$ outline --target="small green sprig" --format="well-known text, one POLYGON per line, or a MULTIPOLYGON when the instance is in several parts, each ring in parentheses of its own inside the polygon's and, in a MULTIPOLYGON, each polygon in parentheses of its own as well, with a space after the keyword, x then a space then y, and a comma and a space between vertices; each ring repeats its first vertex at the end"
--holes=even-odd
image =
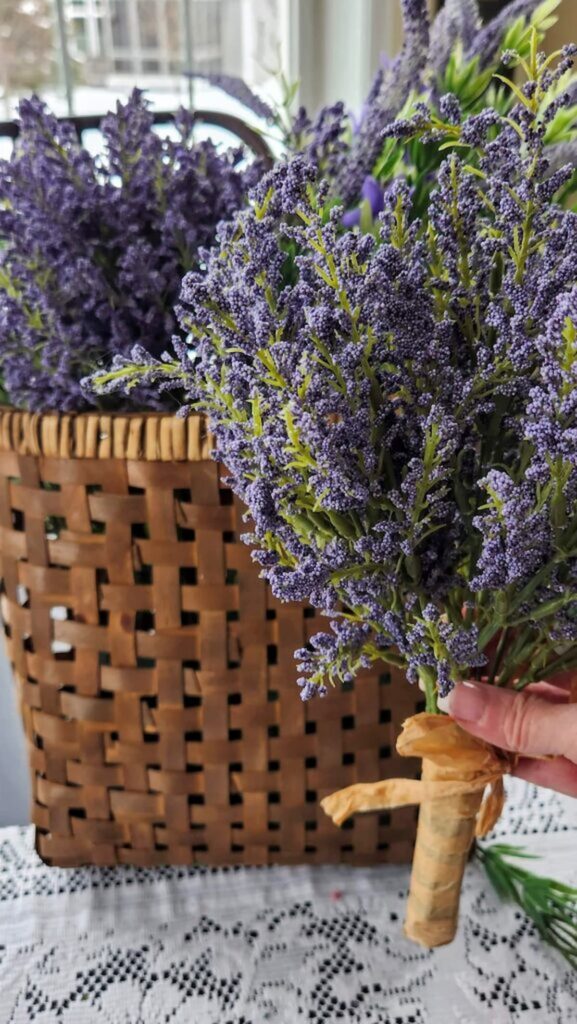
POLYGON ((533 860, 538 858, 519 847, 502 844, 477 848, 477 857, 485 868, 488 877, 500 898, 516 903, 534 924, 543 940, 553 947, 565 958, 572 968, 577 970, 577 889, 547 877, 536 874, 514 862, 518 860, 533 860))

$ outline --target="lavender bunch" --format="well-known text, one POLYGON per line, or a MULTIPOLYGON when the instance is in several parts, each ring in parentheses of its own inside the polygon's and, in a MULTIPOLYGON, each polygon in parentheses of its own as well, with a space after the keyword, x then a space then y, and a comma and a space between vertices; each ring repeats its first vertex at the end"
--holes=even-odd
POLYGON ((414 217, 410 188, 401 180, 389 189, 374 233, 342 230, 342 208, 335 206, 314 162, 300 155, 277 167, 254 189, 250 208, 219 230, 219 247, 205 255, 206 268, 185 278, 180 319, 188 338, 174 359, 125 362, 108 375, 107 386, 185 384, 193 407, 207 411, 234 488, 250 508, 254 526, 247 538, 276 596, 286 601, 307 599, 331 617, 331 627, 299 653, 303 698, 347 679, 377 658, 405 667, 410 681, 423 680, 430 710, 458 679, 477 673, 520 686, 577 664, 577 216, 554 201, 575 170, 571 164, 551 174, 545 152, 546 129, 566 101, 556 90, 577 48, 565 48, 557 66, 540 54, 534 32, 525 82, 509 115, 489 110, 437 125, 430 109, 394 126, 395 136, 466 144, 477 155, 474 165, 449 152, 439 169, 425 217, 414 217))
MULTIPOLYGON (((121 104, 102 121, 103 157, 93 157, 80 145, 73 126, 58 121, 38 98, 20 104, 20 135, 11 159, 0 163, 0 369, 5 400, 30 410, 82 410, 95 405, 95 395, 82 389, 81 380, 96 367, 109 365, 115 355, 129 353, 136 345, 152 356, 159 356, 179 329, 173 310, 183 274, 198 265, 198 249, 211 244, 219 220, 229 218, 243 204, 247 190, 263 170, 256 164, 245 167, 241 150, 221 153, 209 142, 193 143, 191 115, 182 109, 175 117, 176 138, 162 138, 153 128, 153 117, 141 92, 136 89, 126 104, 121 104)), ((127 396, 115 396, 120 407, 157 408, 175 399, 141 387, 127 396)))

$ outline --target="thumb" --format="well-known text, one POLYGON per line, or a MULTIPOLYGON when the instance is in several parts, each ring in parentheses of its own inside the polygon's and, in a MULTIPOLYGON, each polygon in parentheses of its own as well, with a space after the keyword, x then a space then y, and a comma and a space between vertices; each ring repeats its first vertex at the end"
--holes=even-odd
POLYGON ((500 688, 489 684, 473 681, 466 681, 456 685, 445 703, 445 707, 458 724, 470 733, 500 748, 530 756, 556 755, 577 762, 577 704, 566 704, 552 703, 537 696, 500 688))

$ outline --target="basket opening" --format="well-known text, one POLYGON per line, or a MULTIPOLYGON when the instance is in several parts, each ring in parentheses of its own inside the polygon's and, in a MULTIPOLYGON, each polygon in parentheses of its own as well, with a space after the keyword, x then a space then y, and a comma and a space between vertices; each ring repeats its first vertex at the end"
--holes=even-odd
POLYGON ((354 730, 355 726, 355 719, 354 715, 348 715, 342 717, 341 722, 341 726, 342 730, 347 731, 354 730))
POLYGON ((342 755, 342 766, 355 765, 355 754, 352 752, 347 752, 342 755))
POLYGON ((190 625, 198 625, 199 621, 199 615, 197 612, 187 611, 181 611, 181 625, 185 626, 190 625))
POLYGON ((194 529, 187 528, 177 524, 176 527, 177 540, 183 542, 190 543, 196 541, 196 534, 194 529))
POLYGON ((21 532, 25 530, 25 519, 24 514, 21 510, 17 510, 11 509, 12 517, 12 529, 16 531, 21 532))
POLYGON ((228 694, 227 701, 228 705, 240 705, 242 702, 242 694, 238 692, 228 694))
POLYGON ((232 490, 228 487, 222 485, 219 489, 219 494, 220 504, 224 506, 231 506, 234 502, 234 498, 232 490))
POLYGON ((138 567, 134 569, 134 583, 137 584, 147 585, 153 583, 153 568, 151 564, 141 563, 138 567))
POLYGON ((387 708, 385 709, 381 709, 379 715, 379 723, 382 724, 390 723, 392 718, 391 710, 387 708))
MULTIPOLYGON (((53 660, 60 661, 75 661, 75 650, 72 645, 63 641, 55 640, 52 641, 50 646, 53 660)), ((26 646, 27 641, 25 641, 24 648, 31 651, 33 650, 33 646, 26 646)))
POLYGON ((155 615, 149 610, 141 610, 136 612, 135 616, 134 627, 136 631, 149 632, 155 632, 155 615))
POLYGON ((268 802, 270 805, 275 804, 281 804, 281 797, 280 792, 276 791, 270 791, 268 794, 268 802))
POLYGON ((136 663, 136 668, 142 668, 151 669, 156 667, 156 659, 141 656, 137 656, 136 663))
POLYGON ((384 745, 379 748, 379 759, 387 759, 391 757, 391 749, 390 745, 384 745))
POLYGON ((179 574, 179 581, 181 585, 185 585, 192 586, 197 585, 197 567, 187 566, 185 567, 180 567, 179 574))

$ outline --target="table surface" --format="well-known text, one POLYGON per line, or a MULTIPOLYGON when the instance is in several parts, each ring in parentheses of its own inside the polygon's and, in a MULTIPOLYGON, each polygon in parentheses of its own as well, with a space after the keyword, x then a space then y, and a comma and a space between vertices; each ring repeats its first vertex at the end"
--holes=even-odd
MULTIPOLYGON (((0 1024, 338 1024, 517 1024, 570 1024, 577 1021, 577 973, 545 946, 519 911, 496 900, 479 865, 469 865, 463 895, 459 935, 454 945, 430 952, 414 946, 402 937, 402 920, 409 875, 408 868, 264 868, 58 869, 45 867, 35 855, 31 828, 0 829, 0 1024)), ((540 871, 577 883, 577 803, 512 780, 506 810, 495 835, 544 855, 540 871)))

